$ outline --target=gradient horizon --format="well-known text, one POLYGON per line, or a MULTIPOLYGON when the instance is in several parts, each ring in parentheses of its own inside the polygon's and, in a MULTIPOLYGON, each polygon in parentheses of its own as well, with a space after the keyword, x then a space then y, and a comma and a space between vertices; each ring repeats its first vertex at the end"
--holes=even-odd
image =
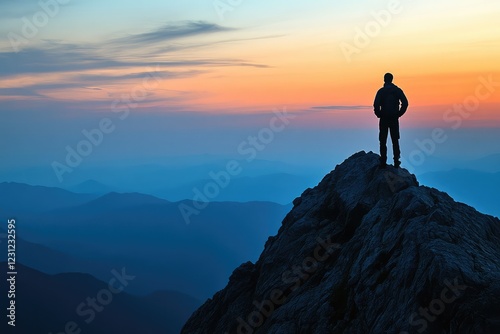
MULTIPOLYGON (((500 127, 500 64, 499 27, 497 23, 500 4, 489 1, 377 1, 366 4, 356 0, 348 3, 318 1, 314 4, 304 1, 249 1, 201 0, 181 2, 165 1, 150 1, 146 4, 133 1, 27 1, 0 3, 2 21, 0 25, 0 109, 2 141, 0 148, 6 165, 23 166, 46 164, 61 158, 67 145, 73 145, 81 139, 82 130, 95 128, 103 117, 114 117, 117 130, 101 149, 111 146, 105 157, 112 160, 135 155, 139 159, 146 150, 157 156, 201 154, 207 146, 209 154, 223 154, 231 151, 238 141, 264 125, 274 109, 285 108, 297 117, 288 131, 287 141, 281 145, 293 155, 292 146, 303 137, 329 131, 369 130, 372 137, 378 124, 371 107, 376 90, 382 86, 383 73, 390 72, 396 76, 394 82, 404 90, 410 102, 409 112, 402 121, 402 128, 422 129, 428 132, 437 127, 445 129, 450 134, 459 131, 474 133, 479 137, 500 127), (179 144, 179 149, 162 151, 151 147, 157 143, 179 144), (128 109, 126 123, 116 119, 124 109, 128 109), (129 133, 133 140, 119 142, 129 133), (199 144, 199 150, 190 149, 199 144), (225 148, 221 143, 230 142, 225 148)), ((484 154, 499 153, 492 142, 489 150, 482 147, 484 154)), ((357 143, 348 148, 355 151, 361 145, 357 143)), ((368 147, 378 147, 371 142, 368 147)))

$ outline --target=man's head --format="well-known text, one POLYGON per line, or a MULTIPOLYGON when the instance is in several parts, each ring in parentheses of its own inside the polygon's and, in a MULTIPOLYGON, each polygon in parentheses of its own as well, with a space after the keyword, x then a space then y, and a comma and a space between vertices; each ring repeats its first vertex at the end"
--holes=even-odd
POLYGON ((390 73, 386 73, 384 76, 384 82, 387 83, 391 83, 393 82, 393 78, 394 78, 392 74, 390 73))

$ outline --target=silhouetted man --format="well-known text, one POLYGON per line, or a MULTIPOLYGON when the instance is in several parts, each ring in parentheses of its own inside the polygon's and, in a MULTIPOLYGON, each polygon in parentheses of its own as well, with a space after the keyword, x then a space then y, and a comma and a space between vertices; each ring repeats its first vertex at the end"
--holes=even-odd
POLYGON ((384 76, 384 87, 377 92, 374 103, 374 111, 376 116, 380 119, 379 126, 380 156, 380 167, 382 168, 386 167, 387 159, 387 147, 386 145, 389 129, 393 146, 394 161, 394 165, 397 169, 400 165, 400 153, 399 140, 400 136, 399 129, 399 117, 405 114, 408 107, 408 101, 403 91, 398 87, 392 83, 393 79, 393 75, 387 72, 384 76))

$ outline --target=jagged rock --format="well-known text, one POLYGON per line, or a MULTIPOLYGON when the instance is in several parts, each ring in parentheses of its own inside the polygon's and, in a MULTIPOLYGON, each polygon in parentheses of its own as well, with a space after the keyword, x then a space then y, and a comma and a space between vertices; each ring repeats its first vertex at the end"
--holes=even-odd
POLYGON ((361 152, 352 156, 324 178, 316 188, 306 190, 294 203, 294 207, 284 220, 277 236, 269 238, 259 259, 255 264, 245 263, 234 271, 227 286, 197 310, 183 328, 182 333, 375 333, 500 333, 500 220, 483 214, 437 190, 419 185, 415 177, 403 169, 378 169, 378 154, 361 152))

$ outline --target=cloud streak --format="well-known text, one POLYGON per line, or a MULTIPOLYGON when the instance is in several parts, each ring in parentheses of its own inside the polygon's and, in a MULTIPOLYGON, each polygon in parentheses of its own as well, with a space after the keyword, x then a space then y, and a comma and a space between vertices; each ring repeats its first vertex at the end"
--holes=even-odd
POLYGON ((356 105, 332 105, 330 106, 316 106, 311 108, 311 110, 318 111, 324 111, 333 110, 338 111, 338 110, 342 111, 351 110, 361 110, 373 108, 372 106, 356 105))
POLYGON ((185 21, 181 22, 168 24, 154 31, 140 34, 138 34, 116 39, 113 42, 122 46, 127 44, 132 45, 142 44, 143 45, 150 45, 156 43, 161 43, 177 39, 196 36, 231 31, 236 29, 221 26, 216 24, 202 21, 185 21))
MULTIPOLYGON (((121 75, 90 75, 86 74, 76 75, 69 75, 60 81, 62 82, 36 84, 26 85, 21 88, 0 88, 0 96, 10 96, 40 98, 48 98, 40 92, 49 90, 76 89, 80 88, 85 90, 96 91, 107 91, 105 86, 109 84, 132 82, 141 80, 151 75, 151 72, 140 72, 121 75)), ((205 72, 201 71, 181 71, 177 72, 171 71, 155 71, 154 76, 163 80, 169 80, 181 78, 187 78, 196 76, 205 72)))
POLYGON ((99 55, 99 50, 92 48, 82 48, 75 45, 67 44, 59 44, 59 45, 47 47, 29 48, 18 53, 12 52, 8 52, 0 53, 0 62, 3 66, 0 69, 0 75, 14 75, 32 73, 74 72, 99 69, 111 69, 137 67, 146 67, 156 65, 163 67, 189 67, 212 66, 246 66, 262 68, 268 67, 267 65, 259 64, 255 64, 239 59, 224 58, 220 59, 200 59, 170 60, 164 61, 152 59, 148 60, 122 59, 108 57, 99 55))
MULTIPOLYGON (((26 48, 17 53, 12 51, 0 52, 0 75, 6 76, 24 74, 72 72, 105 69, 118 69, 158 65, 163 68, 186 67, 219 67, 234 66, 264 68, 269 67, 264 64, 255 64, 246 60, 229 58, 205 58, 180 54, 195 48, 206 47, 238 40, 228 40, 194 43, 186 45, 181 44, 158 48, 154 45, 192 36, 200 36, 236 30, 203 21, 185 21, 177 23, 170 23, 154 31, 120 38, 92 44, 80 45, 55 41, 45 41, 39 45, 26 48)), ((261 38, 271 38, 267 36, 261 38)))
MULTIPOLYGON (((0 95, 5 99, 23 97, 37 99, 50 100, 51 91, 62 97, 61 91, 80 89, 88 91, 105 91, 112 95, 115 88, 143 79, 151 72, 165 80, 189 78, 212 72, 221 67, 240 67, 269 68, 267 64, 258 64, 242 59, 218 57, 203 57, 203 53, 191 51, 198 48, 209 48, 218 44, 242 41, 247 39, 215 39, 209 42, 202 38, 186 43, 178 43, 181 39, 189 37, 200 37, 233 31, 234 29, 202 21, 184 21, 164 25, 153 31, 95 43, 77 44, 62 41, 46 40, 34 45, 33 44, 17 53, 12 51, 0 52, 0 78, 0 95), (47 81, 43 82, 38 79, 40 74, 47 74, 47 81), (163 44, 173 42, 168 47, 163 44)), ((248 39, 273 38, 278 36, 262 36, 248 39)))

